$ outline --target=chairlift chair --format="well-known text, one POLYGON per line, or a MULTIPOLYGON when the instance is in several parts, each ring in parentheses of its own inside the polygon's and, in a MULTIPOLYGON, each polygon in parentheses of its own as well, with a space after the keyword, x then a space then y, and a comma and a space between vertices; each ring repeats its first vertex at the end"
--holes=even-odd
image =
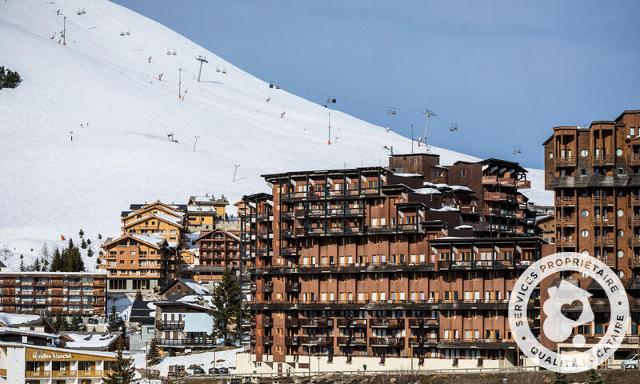
POLYGON ((387 114, 392 115, 396 116, 395 115, 397 114, 396 110, 392 108, 393 109, 389 109, 387 112, 387 114))

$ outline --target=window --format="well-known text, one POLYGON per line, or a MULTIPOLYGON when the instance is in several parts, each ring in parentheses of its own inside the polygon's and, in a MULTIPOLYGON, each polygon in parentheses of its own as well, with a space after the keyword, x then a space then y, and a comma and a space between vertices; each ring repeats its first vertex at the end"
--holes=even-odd
POLYGON ((588 156, 589 152, 587 149, 581 149, 580 152, 580 156, 584 158, 588 156))
POLYGON ((620 229, 617 232, 618 237, 624 237, 624 230, 620 229))
POLYGON ((460 172, 460 176, 462 177, 466 177, 466 169, 461 169, 460 172))
POLYGON ((621 148, 617 148, 615 152, 615 153, 617 157, 621 157, 623 154, 623 150, 621 148))
POLYGON ((549 152, 548 154, 548 158, 551 159, 553 159, 554 155, 553 157, 553 152, 549 152))
POLYGON ((581 168, 580 171, 581 176, 586 176, 587 174, 586 170, 585 168, 581 168))
POLYGON ((624 251, 622 250, 618 250, 617 253, 617 257, 620 258, 624 257, 624 251))
POLYGON ((589 211, 585 209, 583 209, 580 214, 581 214, 582 217, 586 217, 585 218, 589 216, 589 211))
POLYGON ((635 136, 635 127, 630 127, 629 130, 629 135, 631 136, 635 136))
POLYGON ((618 209, 617 212, 617 216, 619 217, 623 217, 624 215, 624 211, 622 209, 618 209))
POLYGON ((589 231, 585 229, 581 231, 581 236, 585 238, 589 237, 589 231))

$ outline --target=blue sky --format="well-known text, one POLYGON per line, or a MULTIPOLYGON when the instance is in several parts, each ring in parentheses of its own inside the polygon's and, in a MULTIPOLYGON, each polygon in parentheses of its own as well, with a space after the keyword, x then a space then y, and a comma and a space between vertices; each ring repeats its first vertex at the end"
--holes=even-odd
POLYGON ((477 1, 277 0, 114 0, 173 29, 243 69, 267 81, 282 83, 284 89, 322 104, 329 95, 338 99, 335 108, 409 136, 413 122, 417 136, 424 132, 424 117, 420 112, 426 109, 435 111, 429 135, 430 143, 482 157, 500 157, 540 168, 543 163, 541 143, 550 135, 552 126, 613 119, 625 109, 640 109, 640 1, 477 1), (459 129, 453 133, 449 128, 455 122, 459 129), (513 155, 513 147, 521 147, 521 153, 513 155), (389 107, 395 107, 396 115, 388 114, 389 107))

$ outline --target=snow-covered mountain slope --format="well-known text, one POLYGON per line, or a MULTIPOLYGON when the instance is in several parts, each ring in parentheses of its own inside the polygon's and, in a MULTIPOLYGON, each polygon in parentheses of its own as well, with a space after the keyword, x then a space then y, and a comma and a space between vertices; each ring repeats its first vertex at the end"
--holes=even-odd
MULTIPOLYGON (((24 81, 17 89, 0 91, 0 245, 24 253, 27 261, 30 247, 36 254, 44 239, 55 242, 63 234, 76 234, 81 227, 94 240, 97 233, 116 235, 119 230, 119 212, 131 203, 155 200, 184 203, 190 194, 223 193, 233 200, 247 193, 265 191, 267 187, 259 175, 278 171, 368 165, 386 165, 388 152, 382 146, 393 146, 396 153, 410 151, 410 139, 337 111, 331 111, 332 145, 327 145, 328 109, 268 85, 169 29, 129 10, 104 0, 0 0, 0 63, 20 73, 24 81), (206 56, 201 83, 196 82, 199 55, 206 56), (58 43, 66 15, 66 46, 58 43), (182 71, 183 102, 178 98, 179 67, 182 71), (167 135, 172 133, 178 142, 170 142, 167 135)), ((534 170, 532 192, 536 200, 548 203, 550 194, 542 191, 543 173, 534 170)), ((445 164, 461 159, 474 160, 472 156, 434 147, 445 164)))

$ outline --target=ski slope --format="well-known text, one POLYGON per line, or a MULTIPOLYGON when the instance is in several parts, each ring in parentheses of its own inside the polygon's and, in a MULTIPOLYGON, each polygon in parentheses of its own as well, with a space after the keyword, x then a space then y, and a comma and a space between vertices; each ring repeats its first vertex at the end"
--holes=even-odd
MULTIPOLYGON (((24 81, 17 89, 0 89, 0 246, 25 255, 26 265, 46 240, 50 246, 59 245, 60 235, 75 236, 81 227, 94 241, 98 233, 111 236, 119 234, 119 212, 133 202, 160 200, 184 204, 189 195, 210 193, 227 195, 232 202, 244 194, 268 190, 260 174, 291 170, 387 165, 387 151, 383 146, 393 146, 395 153, 408 152, 412 142, 403 136, 275 88, 236 67, 166 27, 118 5, 102 0, 0 0, 0 64, 19 72, 24 81), (200 83, 196 81, 199 54, 207 57, 200 83), (327 145, 329 112, 331 112, 332 145, 327 145), (59 43, 66 15, 66 46, 59 43), (178 99, 179 68, 184 101, 178 99), (168 140, 168 134, 174 134, 175 142, 168 140)), ((532 197, 541 203, 551 203, 551 195, 543 190, 543 172, 532 169, 532 197)), ((432 146, 431 151, 440 154, 443 165, 459 160, 477 160, 472 156, 432 146)), ((16 258, 8 263, 16 268, 16 258)))

